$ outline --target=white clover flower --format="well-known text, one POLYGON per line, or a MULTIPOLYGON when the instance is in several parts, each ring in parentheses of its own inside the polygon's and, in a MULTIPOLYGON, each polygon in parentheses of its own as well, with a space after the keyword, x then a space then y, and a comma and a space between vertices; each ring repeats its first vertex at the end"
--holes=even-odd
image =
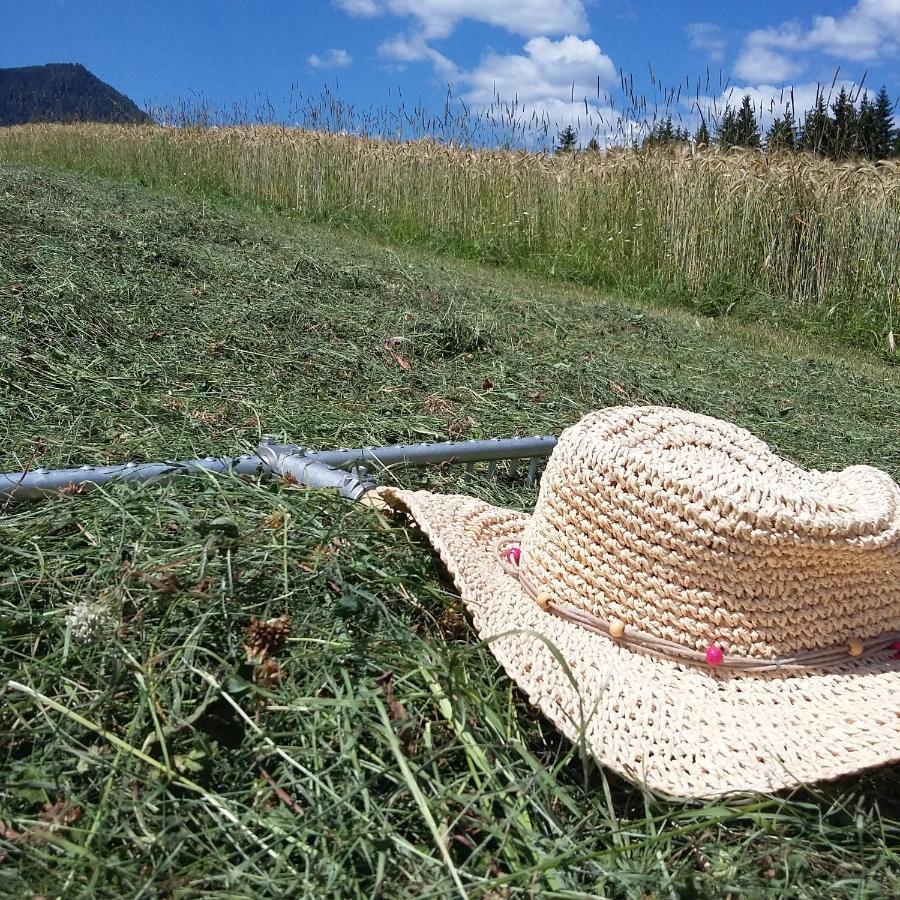
POLYGON ((66 619, 68 625, 74 638, 81 641, 94 642, 101 640, 112 630, 114 622, 107 606, 98 600, 82 600, 71 607, 66 619))

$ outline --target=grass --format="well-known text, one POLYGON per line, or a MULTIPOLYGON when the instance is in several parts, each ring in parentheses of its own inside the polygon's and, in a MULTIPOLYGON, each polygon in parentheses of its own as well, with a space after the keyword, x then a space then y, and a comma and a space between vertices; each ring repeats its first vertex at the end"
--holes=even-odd
POLYGON ((532 274, 679 304, 692 311, 801 330, 821 339, 882 351, 896 361, 900 283, 900 170, 895 163, 834 163, 802 154, 768 156, 755 152, 622 152, 553 155, 444 146, 432 140, 397 142, 267 126, 196 128, 36 125, 0 130, 0 158, 113 176, 126 176, 148 185, 267 204, 309 222, 344 226, 366 233, 532 274))
MULTIPOLYGON (((470 630, 457 598, 417 536, 369 509, 287 484, 200 477, 161 486, 128 486, 0 510, 0 896, 119 897, 444 896, 503 897, 883 897, 900 893, 900 771, 897 767, 801 791, 741 803, 673 804, 647 794, 584 758, 526 705, 470 630), (249 663, 243 644, 252 619, 286 615, 294 625, 274 667, 249 663)), ((720 416, 748 427, 790 458, 821 469, 870 462, 900 479, 900 373, 872 354, 824 349, 807 338, 659 309, 589 290, 385 246, 249 210, 44 168, 0 165, 0 289, 7 320, 0 337, 0 469, 238 452, 269 432, 315 446, 556 432, 590 409, 623 402, 670 404, 720 416), (407 370, 383 344, 400 336, 407 370)), ((464 482, 452 472, 425 472, 415 480, 439 490, 476 491, 495 502, 528 509, 535 494, 509 485, 464 482)))

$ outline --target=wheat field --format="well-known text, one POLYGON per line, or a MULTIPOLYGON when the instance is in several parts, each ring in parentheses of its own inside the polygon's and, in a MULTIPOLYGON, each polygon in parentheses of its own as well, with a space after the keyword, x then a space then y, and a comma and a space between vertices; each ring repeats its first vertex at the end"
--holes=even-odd
POLYGON ((394 240, 428 245, 458 255, 631 294, 688 304, 702 314, 728 314, 778 327, 793 327, 894 355, 900 293, 900 163, 838 163, 800 154, 780 156, 748 151, 620 150, 558 154, 472 149, 426 140, 400 142, 271 126, 189 127, 77 125, 27 125, 0 130, 0 159, 132 178, 150 185, 263 202, 316 222, 351 226, 394 240))

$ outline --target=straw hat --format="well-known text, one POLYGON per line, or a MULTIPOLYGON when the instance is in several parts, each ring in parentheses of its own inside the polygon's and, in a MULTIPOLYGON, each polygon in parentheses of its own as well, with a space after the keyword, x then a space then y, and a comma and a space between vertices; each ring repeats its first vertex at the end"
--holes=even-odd
POLYGON ((900 489, 885 472, 861 464, 838 472, 808 471, 780 458, 747 431, 713 418, 667 407, 615 407, 590 414, 563 433, 543 475, 536 509, 529 516, 468 497, 382 489, 381 498, 412 516, 448 568, 480 634, 519 688, 572 741, 581 741, 600 762, 655 791, 673 797, 710 797, 733 791, 769 791, 832 778, 900 760, 900 489))

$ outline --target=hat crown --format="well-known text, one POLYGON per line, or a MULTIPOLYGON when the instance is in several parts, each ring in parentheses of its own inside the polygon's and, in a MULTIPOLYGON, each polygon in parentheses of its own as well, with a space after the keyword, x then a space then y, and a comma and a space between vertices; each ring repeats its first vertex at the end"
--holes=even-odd
POLYGON ((728 653, 765 658, 823 648, 900 629, 900 489, 884 471, 856 465, 839 472, 808 471, 776 456, 767 445, 744 429, 710 417, 665 407, 617 407, 590 414, 562 434, 542 479, 539 499, 522 540, 523 573, 554 598, 606 620, 618 619, 629 626, 699 651, 715 641, 728 653))

